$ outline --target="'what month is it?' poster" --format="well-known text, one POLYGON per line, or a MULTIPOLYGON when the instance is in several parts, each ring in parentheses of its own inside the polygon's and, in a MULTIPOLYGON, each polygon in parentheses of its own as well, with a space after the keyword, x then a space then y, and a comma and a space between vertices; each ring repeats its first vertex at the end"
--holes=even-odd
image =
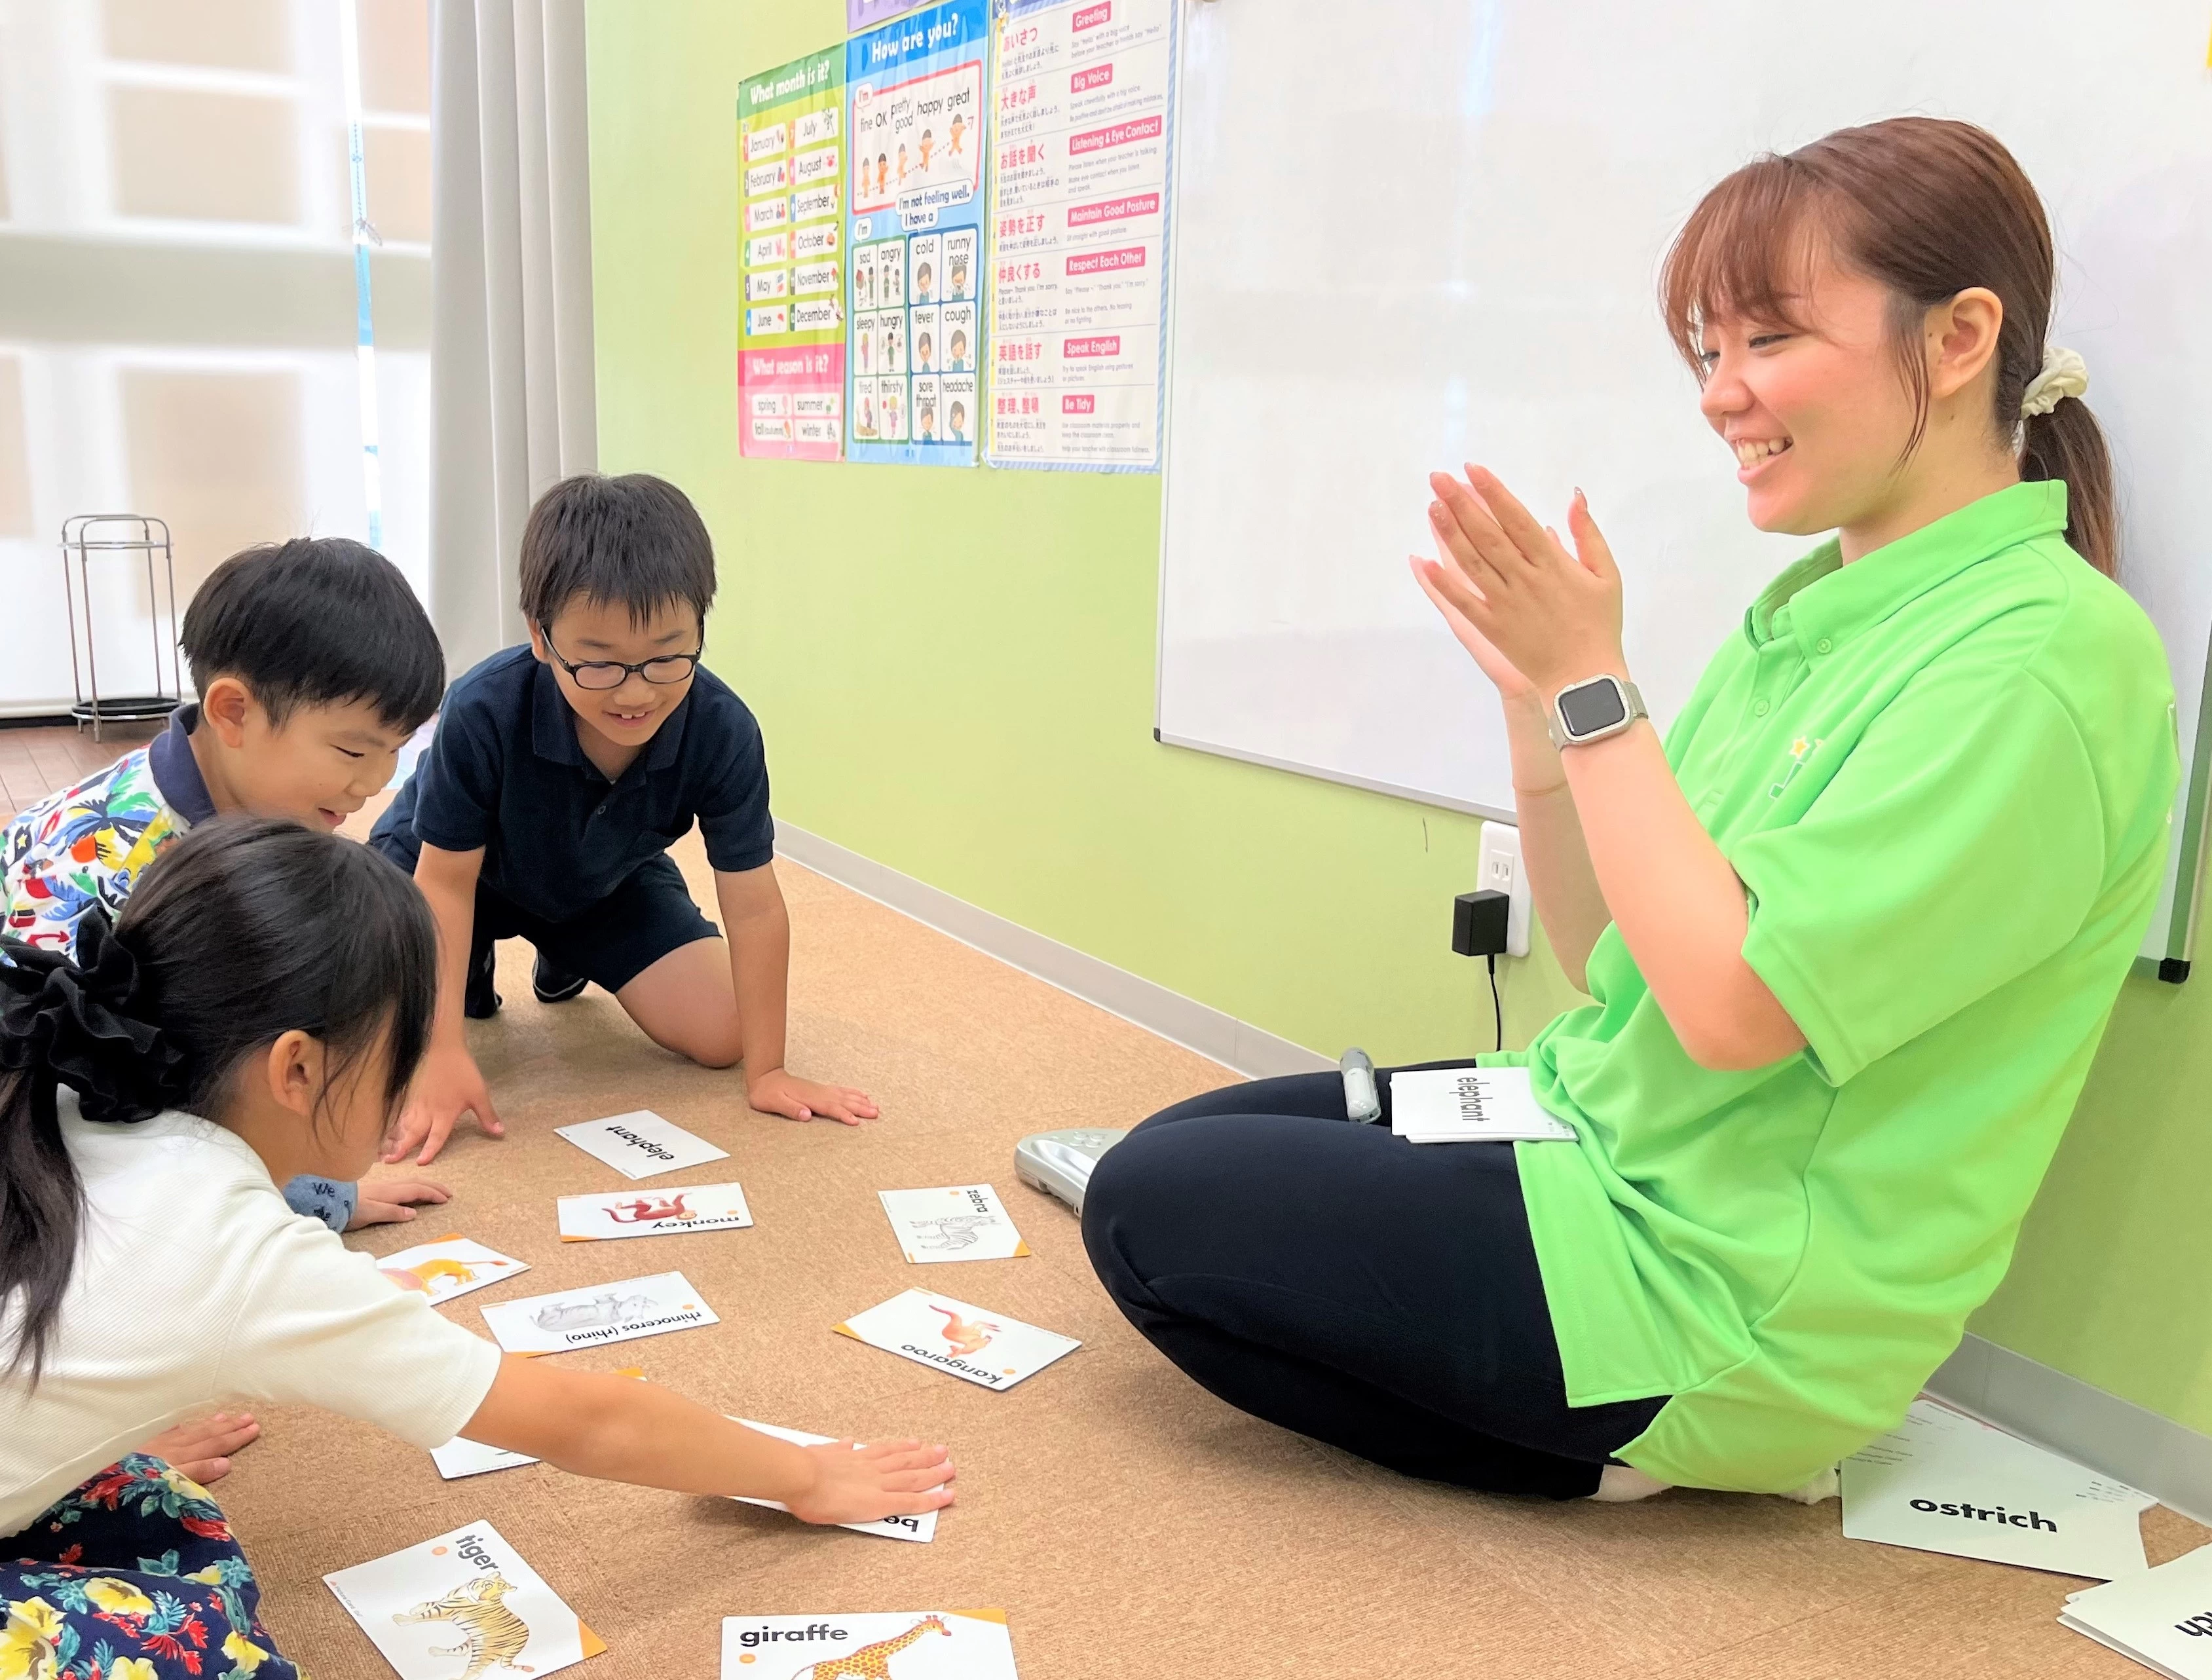
POLYGON ((747 456, 834 461, 840 458, 845 429, 844 245, 847 180, 842 49, 831 48, 743 81, 739 88, 738 143, 741 186, 739 384, 741 454, 747 456))
POLYGON ((988 24, 985 0, 948 0, 848 40, 846 67, 851 176, 847 346, 848 459, 971 466, 976 460, 979 369, 983 357, 982 275, 988 24))

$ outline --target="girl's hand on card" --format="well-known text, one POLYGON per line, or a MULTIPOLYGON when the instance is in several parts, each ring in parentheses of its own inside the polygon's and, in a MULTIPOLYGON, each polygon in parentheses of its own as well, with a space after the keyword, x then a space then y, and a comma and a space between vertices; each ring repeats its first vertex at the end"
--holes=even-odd
POLYGON ((914 1515, 945 1507, 954 1501, 948 1485, 956 1474, 945 1447, 909 1440, 856 1447, 851 1440, 802 1448, 814 1461, 817 1479, 809 1491, 786 1501, 793 1514, 809 1523, 825 1524, 875 1521, 891 1516, 914 1515))
POLYGON ((1413 559, 1415 575, 1460 638, 1509 701, 1516 698, 1515 679, 1546 704, 1565 685, 1601 673, 1626 674, 1621 650, 1621 586, 1610 552, 1577 490, 1568 517, 1577 550, 1571 555, 1554 532, 1538 523, 1494 475, 1470 464, 1465 482, 1443 472, 1431 475, 1430 523, 1440 560, 1413 559))

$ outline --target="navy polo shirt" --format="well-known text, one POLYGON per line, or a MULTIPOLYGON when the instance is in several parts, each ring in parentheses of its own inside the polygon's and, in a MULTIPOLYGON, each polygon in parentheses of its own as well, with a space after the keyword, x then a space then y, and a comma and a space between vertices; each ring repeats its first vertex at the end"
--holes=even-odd
POLYGON ((422 842, 454 852, 484 848, 481 882, 526 912, 552 921, 565 920, 605 899, 637 868, 665 852, 698 822, 713 869, 735 873, 769 864, 775 842, 763 741, 757 720, 735 693, 702 665, 686 697, 618 779, 612 783, 586 757, 577 737, 578 722, 549 668, 525 645, 495 653, 455 681, 447 692, 432 743, 374 831, 373 840, 413 867, 422 842))

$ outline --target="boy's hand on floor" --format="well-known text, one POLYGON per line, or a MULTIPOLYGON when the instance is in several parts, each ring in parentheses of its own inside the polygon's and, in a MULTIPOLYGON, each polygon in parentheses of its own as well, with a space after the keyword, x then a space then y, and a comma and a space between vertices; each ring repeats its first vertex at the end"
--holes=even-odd
POLYGON ((415 1164, 428 1165, 442 1149, 463 1113, 473 1113, 480 1131, 493 1137, 504 1137, 504 1127, 490 1101, 487 1083, 465 1047, 431 1050, 419 1067, 405 1107, 380 1159, 386 1164, 398 1163, 419 1148, 415 1164))
POLYGON ((748 1097, 752 1108, 801 1121, 820 1117, 836 1119, 849 1125, 879 1117, 879 1108, 866 1093, 858 1089, 800 1079, 779 1068, 748 1078, 748 1097))
POLYGON ((893 1515, 913 1515, 939 1509, 954 1502, 948 1485, 956 1474, 945 1448, 907 1440, 857 1448, 848 1439, 805 1448, 817 1468, 815 1484, 806 1494, 787 1501, 793 1514, 811 1524, 834 1524, 878 1520, 893 1515))
POLYGON ((358 1186, 356 1213, 345 1228, 351 1231, 381 1223, 409 1221, 416 1217, 416 1205, 444 1204, 451 1195, 444 1186, 425 1180, 387 1179, 361 1181, 358 1186))
POLYGON ((249 1414, 218 1413, 210 1417, 177 1425, 149 1440, 137 1451, 162 1459, 190 1479, 205 1487, 221 1479, 230 1469, 230 1457, 258 1437, 260 1424, 249 1414))

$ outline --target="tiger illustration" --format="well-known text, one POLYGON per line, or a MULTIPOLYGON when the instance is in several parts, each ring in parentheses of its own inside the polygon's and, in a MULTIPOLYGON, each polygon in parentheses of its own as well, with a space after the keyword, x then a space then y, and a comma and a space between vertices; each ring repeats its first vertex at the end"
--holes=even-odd
POLYGON ((466 1655, 466 1667, 455 1680, 477 1680, 493 1668, 515 1668, 531 1638, 529 1625, 501 1601, 514 1588, 496 1572, 468 1580, 443 1596, 392 1616, 398 1624, 443 1620, 453 1623, 462 1631, 463 1643, 449 1647, 432 1647, 438 1655, 466 1655))

